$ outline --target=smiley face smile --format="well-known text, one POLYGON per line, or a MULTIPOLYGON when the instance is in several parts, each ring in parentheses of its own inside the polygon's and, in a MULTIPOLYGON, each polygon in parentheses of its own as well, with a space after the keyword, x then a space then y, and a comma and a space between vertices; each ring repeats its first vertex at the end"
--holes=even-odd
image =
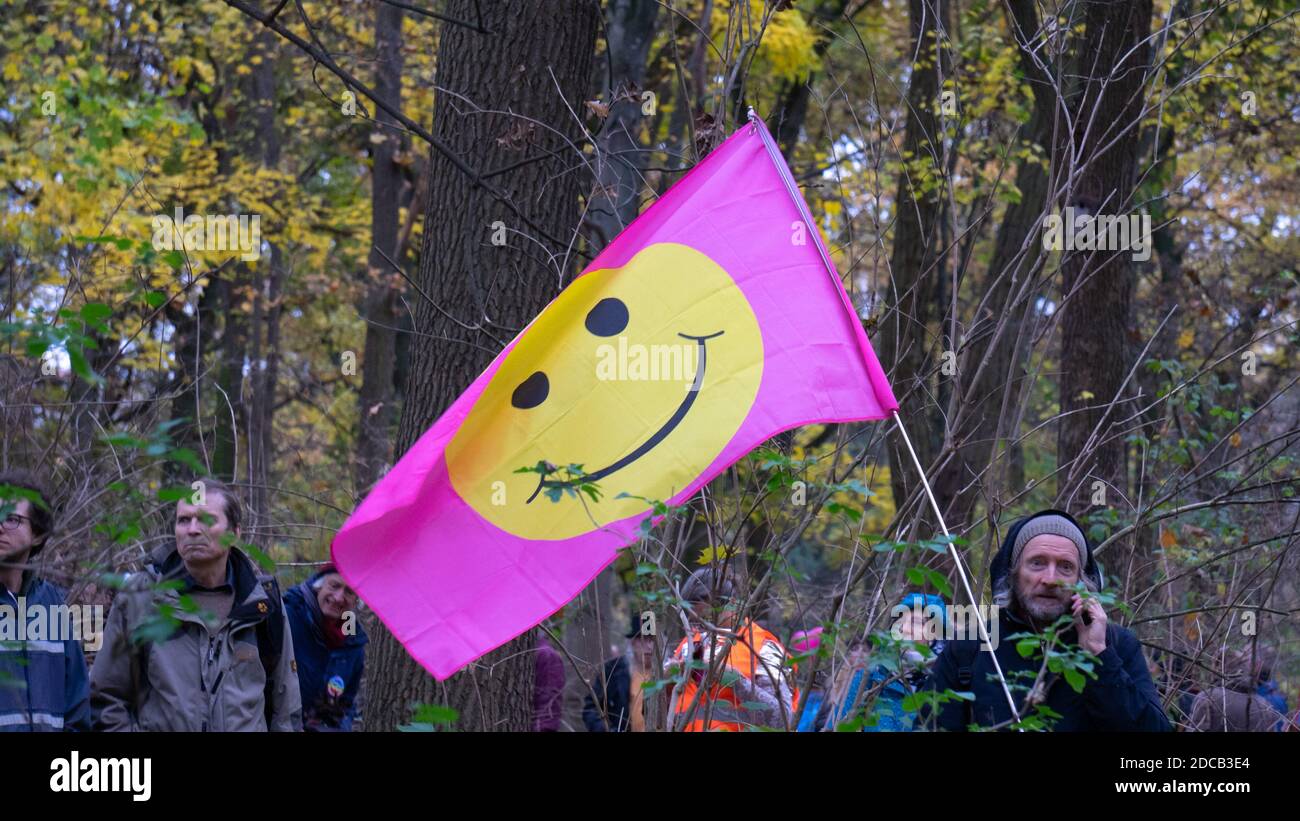
POLYGON ((563 481, 548 481, 546 477, 547 473, 543 473, 536 489, 525 503, 531 503, 544 488, 558 488, 571 487, 580 482, 595 482, 629 465, 647 453, 668 436, 686 416, 698 395, 703 383, 707 365, 707 352, 706 341, 722 335, 725 331, 718 331, 712 334, 699 336, 678 333, 679 337, 696 341, 699 358, 699 363, 694 380, 685 397, 671 417, 650 437, 633 451, 616 462, 592 473, 586 474, 579 479, 563 481))
POLYGON ((667 501, 688 488, 721 454, 749 415, 764 377, 764 339, 745 293, 725 269, 696 249, 678 243, 654 243, 617 266, 592 270, 575 279, 519 336, 500 360, 444 450, 448 477, 458 497, 491 524, 514 536, 545 541, 567 540, 645 511, 648 499, 667 501), (567 490, 602 479, 600 498, 579 501, 567 490), (562 473, 550 463, 563 459, 563 464, 593 466, 579 476, 562 473), (541 464, 543 473, 525 468, 541 464))

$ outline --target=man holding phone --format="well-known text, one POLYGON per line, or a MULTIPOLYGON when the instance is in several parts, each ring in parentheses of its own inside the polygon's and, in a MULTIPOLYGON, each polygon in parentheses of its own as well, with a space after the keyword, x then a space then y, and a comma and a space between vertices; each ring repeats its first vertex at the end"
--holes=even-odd
MULTIPOLYGON (((1041 648, 1027 657, 1021 656, 1014 640, 1002 640, 994 650, 1022 718, 1036 717, 1035 705, 1043 705, 1060 715, 1047 726, 1056 731, 1169 731, 1171 727, 1158 698, 1138 638, 1126 628, 1111 623, 1096 594, 1101 588, 1100 572, 1080 524, 1067 513, 1048 509, 1014 523, 989 568, 1001 637, 1056 630, 1058 644, 1078 648, 1096 657, 1092 677, 1084 676, 1081 691, 1055 672, 1039 676, 1043 664, 1041 648), (1028 694, 1028 683, 1038 681, 1028 694)), ((942 729, 961 731, 976 723, 983 727, 1007 727, 1014 719, 988 652, 981 649, 979 640, 951 641, 937 660, 929 685, 932 689, 974 693, 974 701, 956 700, 942 704, 935 715, 921 719, 942 729)))

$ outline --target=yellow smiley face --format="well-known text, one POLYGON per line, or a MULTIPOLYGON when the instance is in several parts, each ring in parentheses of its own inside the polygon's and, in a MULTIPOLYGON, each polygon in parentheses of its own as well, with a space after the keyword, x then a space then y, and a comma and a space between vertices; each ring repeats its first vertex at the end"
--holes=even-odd
POLYGON ((701 475, 736 434, 754 402, 763 375, 763 346, 757 320, 744 294, 725 270, 700 252, 681 244, 659 243, 644 248, 622 267, 596 270, 577 278, 521 335, 446 448, 449 475, 456 492, 485 519, 515 536, 544 540, 568 539, 646 510, 649 505, 637 498, 616 498, 622 493, 665 502, 701 475), (572 493, 578 476, 597 485, 599 501, 572 493), (516 472, 546 462, 541 471, 516 472))

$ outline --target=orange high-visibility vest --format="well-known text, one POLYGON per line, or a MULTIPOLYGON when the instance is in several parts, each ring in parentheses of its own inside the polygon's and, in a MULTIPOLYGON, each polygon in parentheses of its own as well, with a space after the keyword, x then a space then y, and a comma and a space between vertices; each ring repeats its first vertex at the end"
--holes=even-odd
MULTIPOLYGON (((772 643, 785 655, 785 649, 775 635, 751 621, 733 642, 722 667, 708 691, 701 695, 689 720, 682 729, 685 733, 712 730, 740 731, 755 724, 752 709, 744 706, 747 699, 736 693, 732 686, 723 684, 729 675, 739 675, 752 682, 761 677, 766 685, 769 674, 759 656, 765 644, 772 643)), ((672 701, 674 717, 686 714, 695 702, 699 684, 695 679, 705 671, 691 671, 684 685, 679 685, 672 701)), ((786 719, 793 723, 798 707, 798 692, 791 683, 792 699, 786 719)), ((688 639, 683 637, 674 654, 675 659, 684 660, 688 639)), ((697 631, 689 639, 697 648, 706 638, 697 631)), ((723 648, 729 639, 724 636, 715 636, 716 647, 723 648)), ((778 668, 770 670, 779 682, 785 670, 778 668)), ((792 667, 787 681, 793 682, 796 671, 792 667)))

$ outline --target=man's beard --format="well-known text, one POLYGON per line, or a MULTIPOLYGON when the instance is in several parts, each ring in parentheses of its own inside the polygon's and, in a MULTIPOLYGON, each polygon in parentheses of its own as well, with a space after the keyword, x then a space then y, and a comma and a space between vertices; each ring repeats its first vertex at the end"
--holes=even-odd
POLYGON ((1035 625, 1046 625, 1054 622, 1069 610, 1069 603, 1055 598, 1049 602, 1043 599, 1024 596, 1019 584, 1015 583, 1013 587, 1013 603, 1018 611, 1029 618, 1035 625))

